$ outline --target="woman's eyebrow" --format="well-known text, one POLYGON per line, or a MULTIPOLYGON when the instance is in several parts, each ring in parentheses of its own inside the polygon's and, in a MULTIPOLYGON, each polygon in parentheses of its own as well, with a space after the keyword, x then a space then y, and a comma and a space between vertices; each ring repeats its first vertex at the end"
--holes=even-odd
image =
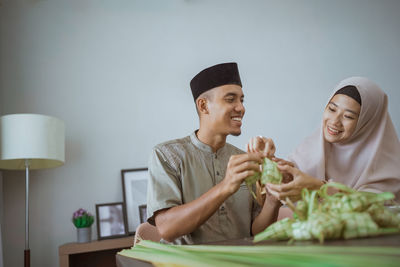
POLYGON ((354 111, 349 109, 344 109, 347 111, 351 113, 353 113, 353 114, 358 116, 360 114, 354 111))
POLYGON ((339 106, 335 103, 331 101, 328 103, 331 104, 335 106, 336 107, 337 107, 339 106))
MULTIPOLYGON (((346 109, 344 110, 354 114, 358 116, 360 114, 350 109, 346 109)), ((336 107, 337 107, 339 106, 335 103, 331 101, 328 103, 331 104, 335 106, 336 107)))

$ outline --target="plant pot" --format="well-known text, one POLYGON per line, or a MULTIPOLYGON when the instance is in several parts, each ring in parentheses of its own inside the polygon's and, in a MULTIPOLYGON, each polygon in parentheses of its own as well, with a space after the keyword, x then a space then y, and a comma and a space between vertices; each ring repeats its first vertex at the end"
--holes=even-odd
POLYGON ((83 228, 77 228, 77 242, 79 243, 83 243, 90 242, 91 240, 91 227, 87 227, 83 228))

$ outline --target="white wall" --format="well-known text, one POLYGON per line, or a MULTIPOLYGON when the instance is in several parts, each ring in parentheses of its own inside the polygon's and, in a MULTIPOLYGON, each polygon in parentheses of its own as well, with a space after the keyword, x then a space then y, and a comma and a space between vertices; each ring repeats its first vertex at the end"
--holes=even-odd
MULTIPOLYGON (((339 1, 316 0, 312 1, 230 1, 160 0, 156 1, 32 0, 3 0, 0 9, 0 93, 3 114, 28 112, 45 114, 58 117, 66 122, 66 164, 58 169, 32 171, 30 194, 30 237, 32 266, 58 266, 58 245, 76 240, 76 233, 71 221, 72 212, 81 206, 95 213, 95 204, 122 201, 120 169, 145 167, 151 147, 162 141, 187 135, 198 126, 197 118, 188 82, 200 70, 213 64, 229 61, 238 61, 244 87, 246 112, 242 136, 228 140, 242 149, 251 136, 262 134, 273 137, 276 142, 279 156, 284 156, 318 125, 327 98, 332 89, 340 80, 353 75, 367 76, 378 83, 389 94, 389 107, 396 129, 400 131, 400 90, 400 49, 400 1, 343 0, 339 1)), ((21 266, 23 261, 24 235, 24 172, 3 172, 4 204, 3 245, 5 266, 21 266)), ((97 237, 93 225, 93 238, 97 237)))

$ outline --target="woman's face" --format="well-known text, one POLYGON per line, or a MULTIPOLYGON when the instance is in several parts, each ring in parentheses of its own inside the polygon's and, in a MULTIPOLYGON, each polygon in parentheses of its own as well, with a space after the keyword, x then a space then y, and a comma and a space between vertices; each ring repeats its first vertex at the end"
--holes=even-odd
POLYGON ((326 107, 323 116, 323 130, 324 138, 327 142, 332 143, 344 143, 349 140, 355 130, 358 120, 361 107, 359 103, 352 98, 346 95, 340 94, 336 94, 330 101, 326 107))

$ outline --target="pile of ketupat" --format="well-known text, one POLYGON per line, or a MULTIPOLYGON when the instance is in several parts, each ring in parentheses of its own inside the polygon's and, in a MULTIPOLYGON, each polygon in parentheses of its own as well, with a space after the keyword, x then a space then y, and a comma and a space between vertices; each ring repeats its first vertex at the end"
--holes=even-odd
POLYGON ((303 188, 302 195, 302 200, 298 201, 295 207, 288 199, 288 206, 294 211, 294 215, 292 219, 286 218, 271 225, 266 229, 254 237, 254 242, 258 242, 264 240, 309 240, 318 239, 321 243, 326 239, 347 239, 380 235, 400 232, 400 219, 399 214, 392 213, 384 205, 385 201, 394 200, 394 196, 391 192, 380 193, 360 192, 352 189, 342 184, 332 182, 324 185, 319 190, 309 191, 303 188), (338 188, 339 192, 332 195, 328 195, 327 191, 329 187, 338 188))
MULTIPOLYGON (((336 183, 329 183, 322 186, 320 190, 310 191, 303 189, 302 194, 302 200, 298 201, 295 207, 288 198, 287 203, 294 213, 294 218, 291 219, 287 218, 273 224, 263 231, 255 236, 254 242, 258 242, 264 240, 309 240, 318 239, 322 244, 325 239, 338 239, 342 238, 347 239, 392 233, 396 233, 400 231, 400 214, 397 215, 388 210, 384 205, 385 201, 394 200, 394 194, 387 192, 378 194, 367 192, 358 192, 342 184, 336 183), (333 195, 328 195, 327 191, 329 187, 337 188, 339 192, 333 195)), ((246 179, 246 183, 249 188, 259 180, 262 186, 268 183, 280 184, 282 181, 282 175, 277 167, 277 163, 265 157, 262 167, 262 172, 254 175, 246 179)))

